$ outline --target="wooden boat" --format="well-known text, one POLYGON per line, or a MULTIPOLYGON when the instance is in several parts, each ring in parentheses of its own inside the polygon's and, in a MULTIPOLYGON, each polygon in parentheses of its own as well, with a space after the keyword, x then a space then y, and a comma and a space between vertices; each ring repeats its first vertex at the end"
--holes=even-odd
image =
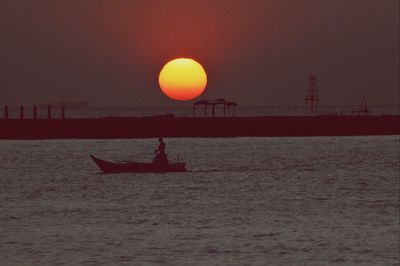
POLYGON ((173 172, 186 172, 185 163, 160 164, 150 163, 135 162, 131 161, 121 162, 111 162, 102 160, 91 155, 91 157, 98 167, 105 173, 137 173, 156 172, 160 173, 173 172))

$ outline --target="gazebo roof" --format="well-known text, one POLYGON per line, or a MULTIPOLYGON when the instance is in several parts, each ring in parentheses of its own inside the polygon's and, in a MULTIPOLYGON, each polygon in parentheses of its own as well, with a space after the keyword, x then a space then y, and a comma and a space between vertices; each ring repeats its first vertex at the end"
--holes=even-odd
POLYGON ((223 104, 227 102, 225 99, 221 98, 218 98, 213 101, 216 103, 223 104))
POLYGON ((209 105, 213 104, 213 103, 207 100, 201 100, 197 101, 193 104, 196 105, 209 105))
POLYGON ((194 105, 212 105, 221 104, 229 106, 237 106, 238 104, 236 102, 228 101, 222 98, 218 98, 213 101, 205 100, 201 100, 194 102, 194 105))

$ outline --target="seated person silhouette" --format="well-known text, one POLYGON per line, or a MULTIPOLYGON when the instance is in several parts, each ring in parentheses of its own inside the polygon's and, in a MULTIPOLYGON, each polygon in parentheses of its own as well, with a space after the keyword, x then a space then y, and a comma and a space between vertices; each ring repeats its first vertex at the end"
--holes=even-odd
POLYGON ((167 155, 165 152, 166 145, 165 144, 162 137, 160 137, 159 140, 159 145, 157 149, 155 151, 157 154, 154 158, 152 163, 155 164, 168 164, 168 160, 167 155))

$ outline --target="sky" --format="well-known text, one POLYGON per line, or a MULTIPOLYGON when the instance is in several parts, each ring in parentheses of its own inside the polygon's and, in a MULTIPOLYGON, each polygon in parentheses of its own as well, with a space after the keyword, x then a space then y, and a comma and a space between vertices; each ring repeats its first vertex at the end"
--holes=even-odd
POLYGON ((91 106, 122 106, 126 107, 191 105, 192 102, 178 102, 170 99, 163 94, 158 85, 158 75, 165 62, 178 57, 188 57, 196 59, 203 65, 208 75, 208 87, 200 99, 213 99, 221 97, 238 102, 242 106, 302 105, 307 88, 309 74, 317 75, 320 100, 322 105, 358 105, 365 93, 370 105, 399 105, 399 0, 296 0, 148 0, 144 1, 104 0, 69 1, 65 0, 2 0, 0 4, 0 104, 19 105, 29 105, 51 102, 87 100, 91 106))

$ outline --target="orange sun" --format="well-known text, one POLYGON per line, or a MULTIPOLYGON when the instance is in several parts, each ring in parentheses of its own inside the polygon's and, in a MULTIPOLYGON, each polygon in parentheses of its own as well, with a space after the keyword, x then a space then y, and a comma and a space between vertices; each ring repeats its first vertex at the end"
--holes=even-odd
POLYGON ((188 58, 179 58, 170 61, 164 66, 159 75, 159 83, 160 87, 164 94, 173 99, 183 101, 187 100, 191 100, 197 97, 203 93, 206 87, 207 83, 207 77, 206 73, 204 69, 199 63, 192 59, 188 58))

